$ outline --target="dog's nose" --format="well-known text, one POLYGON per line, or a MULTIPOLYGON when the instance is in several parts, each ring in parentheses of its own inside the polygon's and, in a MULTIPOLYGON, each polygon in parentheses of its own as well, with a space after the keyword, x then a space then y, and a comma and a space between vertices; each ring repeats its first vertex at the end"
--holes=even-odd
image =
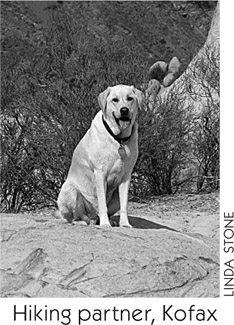
POLYGON ((122 107, 120 110, 121 115, 124 116, 128 116, 129 114, 129 108, 125 107, 122 107))

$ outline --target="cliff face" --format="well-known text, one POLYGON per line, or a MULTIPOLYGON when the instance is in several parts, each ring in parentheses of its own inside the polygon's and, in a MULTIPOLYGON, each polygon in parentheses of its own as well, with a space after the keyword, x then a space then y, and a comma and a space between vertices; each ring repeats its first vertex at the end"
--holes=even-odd
MULTIPOLYGON (((185 94, 185 96, 188 101, 187 105, 191 104, 196 107, 197 102, 196 97, 192 98, 191 93, 202 96, 204 93, 204 87, 210 88, 210 94, 209 94, 214 101, 219 101, 219 79, 219 72, 218 74, 219 66, 219 57, 220 35, 220 16, 219 3, 218 3, 213 15, 213 17, 208 35, 204 44, 202 47, 191 61, 183 74, 176 80, 174 84, 167 88, 163 95, 164 96, 178 89, 185 94), (217 74, 209 75, 209 69, 217 74), (212 86, 216 83, 214 82, 218 83, 216 87, 212 86), (207 70, 205 74, 203 70, 207 70)), ((206 101, 206 97, 201 102, 201 106, 195 110, 201 110, 203 106, 206 101)))
POLYGON ((186 68, 184 72, 181 68, 181 63, 176 56, 169 63, 164 61, 158 61, 151 66, 149 70, 149 75, 151 78, 146 92, 151 109, 156 109, 157 105, 157 101, 155 102, 155 95, 158 95, 161 100, 168 101, 176 94, 181 100, 179 105, 185 109, 191 109, 196 114, 201 115, 213 105, 219 106, 219 73, 220 55, 219 51, 220 41, 219 22, 220 18, 219 9, 219 2, 214 12, 210 28, 205 42, 193 58, 186 68), (172 63, 174 66, 174 71, 170 67, 172 63))

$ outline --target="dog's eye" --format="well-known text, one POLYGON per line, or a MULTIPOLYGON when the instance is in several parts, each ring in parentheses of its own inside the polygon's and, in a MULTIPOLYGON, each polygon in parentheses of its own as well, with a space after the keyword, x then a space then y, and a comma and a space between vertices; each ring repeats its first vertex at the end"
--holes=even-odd
POLYGON ((129 96, 127 98, 128 101, 132 101, 133 99, 133 97, 129 96))
POLYGON ((118 98, 113 98, 112 101, 117 103, 119 100, 118 98))

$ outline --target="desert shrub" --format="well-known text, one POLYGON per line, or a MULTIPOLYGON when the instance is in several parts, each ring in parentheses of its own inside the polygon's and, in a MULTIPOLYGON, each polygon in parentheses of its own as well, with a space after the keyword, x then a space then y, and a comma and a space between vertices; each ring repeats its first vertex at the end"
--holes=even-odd
POLYGON ((174 193, 178 185, 178 176, 180 171, 183 167, 187 160, 186 155, 189 151, 190 147, 188 139, 190 136, 191 128, 190 117, 192 112, 187 107, 187 110, 182 109, 183 96, 178 89, 177 91, 172 91, 165 97, 156 97, 154 103, 154 110, 150 109, 146 99, 145 111, 139 113, 140 126, 139 124, 139 158, 135 169, 136 171, 134 175, 136 183, 141 183, 141 186, 135 187, 135 195, 144 194, 170 194, 174 193))
POLYGON ((1 136, 2 157, 1 180, 1 206, 3 211, 16 212, 22 210, 54 205, 60 188, 66 177, 74 148, 87 130, 95 114, 99 109, 97 101, 97 95, 108 86, 118 83, 139 84, 145 74, 146 63, 138 56, 120 42, 106 44, 82 32, 78 36, 76 26, 72 26, 66 16, 61 15, 54 20, 51 30, 46 34, 46 42, 30 54, 22 58, 17 55, 9 61, 7 56, 2 58, 2 113, 1 136), (71 37, 76 34, 76 38, 71 37))

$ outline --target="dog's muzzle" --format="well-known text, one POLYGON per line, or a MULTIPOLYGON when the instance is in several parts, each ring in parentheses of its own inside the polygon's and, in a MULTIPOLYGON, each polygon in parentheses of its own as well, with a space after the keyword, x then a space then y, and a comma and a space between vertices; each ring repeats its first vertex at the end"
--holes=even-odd
POLYGON ((131 122, 130 113, 129 109, 126 107, 122 107, 120 110, 120 116, 118 119, 115 115, 114 112, 112 113, 118 126, 122 129, 124 129, 130 126, 131 122))

